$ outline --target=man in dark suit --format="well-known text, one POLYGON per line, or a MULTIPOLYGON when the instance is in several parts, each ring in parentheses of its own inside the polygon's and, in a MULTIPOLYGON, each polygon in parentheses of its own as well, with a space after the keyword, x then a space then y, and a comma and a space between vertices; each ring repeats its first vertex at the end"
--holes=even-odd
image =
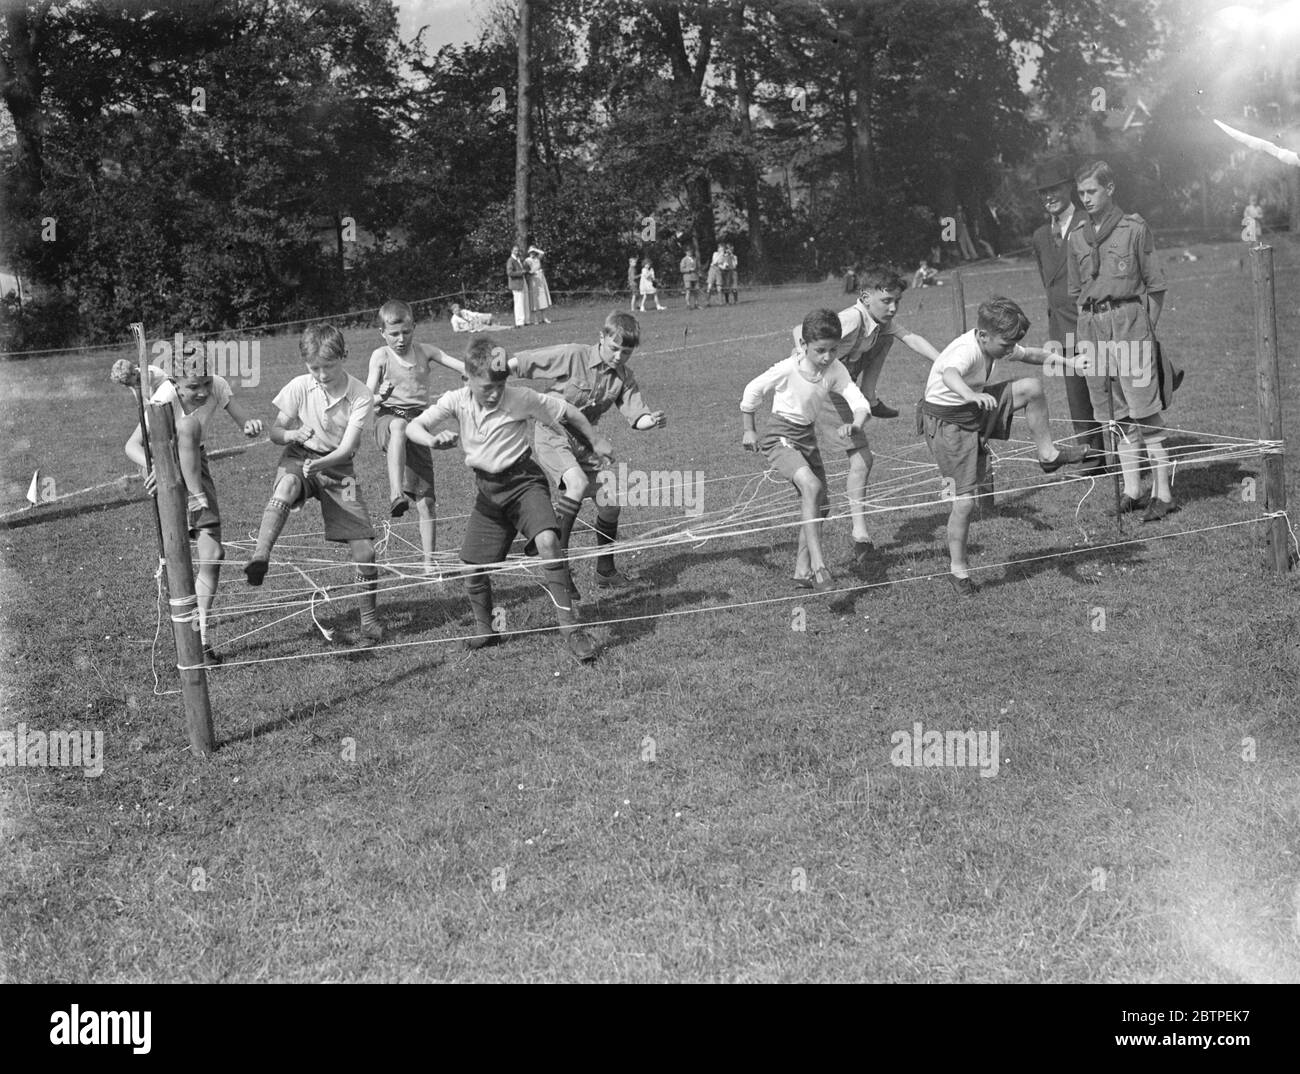
MULTIPOLYGON (((1068 292, 1067 266, 1068 234, 1083 225, 1086 216, 1075 200, 1076 185, 1073 170, 1063 157, 1041 163, 1035 170, 1035 184, 1050 220, 1035 231, 1031 241, 1040 276, 1047 293, 1050 338, 1072 354, 1079 310, 1068 292)), ((1068 406, 1078 445, 1103 450, 1101 431, 1095 419, 1086 377, 1067 374, 1064 378, 1068 406)))

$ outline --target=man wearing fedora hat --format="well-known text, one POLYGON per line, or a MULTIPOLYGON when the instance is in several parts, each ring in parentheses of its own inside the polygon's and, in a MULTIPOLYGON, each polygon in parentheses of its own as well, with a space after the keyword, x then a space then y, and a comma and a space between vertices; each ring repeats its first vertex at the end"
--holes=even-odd
MULTIPOLYGON (((1035 170, 1034 181, 1044 208, 1051 218, 1034 232, 1031 241, 1040 276, 1047 295, 1050 339, 1065 347, 1075 339, 1078 316, 1077 304, 1069 295, 1067 263, 1069 233, 1083 225, 1085 215, 1076 202, 1074 173, 1069 161, 1061 156, 1040 163, 1035 170)), ((1096 422, 1086 377, 1067 375, 1064 379, 1069 412, 1073 422, 1073 430, 1080 446, 1103 450, 1100 426, 1096 422)))

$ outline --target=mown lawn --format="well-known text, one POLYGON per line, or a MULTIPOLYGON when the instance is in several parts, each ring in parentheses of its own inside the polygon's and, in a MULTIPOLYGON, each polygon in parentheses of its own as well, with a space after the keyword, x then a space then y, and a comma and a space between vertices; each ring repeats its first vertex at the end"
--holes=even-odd
MULTIPOLYGON (((230 662, 209 677, 220 751, 204 762, 188 755, 178 695, 154 692, 151 653, 165 691, 176 686, 170 637, 158 641, 152 524, 138 486, 109 489, 0 521, 3 558, 0 728, 102 730, 104 773, 0 767, 0 978, 11 981, 508 980, 1275 981, 1300 979, 1300 796, 1295 698, 1300 684, 1298 582, 1264 570, 1260 504, 1242 501, 1258 459, 1205 459, 1179 466, 1174 491, 1183 509, 1157 528, 1113 524, 1110 487, 1060 480, 1009 495, 972 532, 981 596, 958 604, 943 580, 945 507, 909 418, 926 370, 905 351, 891 356, 881 392, 905 417, 871 425, 878 506, 895 508, 873 519, 879 559, 860 577, 848 568, 848 522, 831 523, 827 546, 843 591, 827 598, 789 590, 795 500, 740 449, 739 394, 747 379, 788 352, 789 327, 814 306, 847 304, 833 285, 743 291, 739 307, 646 314, 635 370, 671 423, 664 432, 633 433, 612 413, 603 424, 629 467, 704 473, 704 516, 654 506, 625 512, 628 538, 691 528, 697 539, 625 557, 649 584, 640 592, 599 600, 585 560, 576 575, 607 648, 595 666, 578 667, 561 648, 541 589, 521 573, 497 586, 511 640, 493 651, 464 653, 469 608, 457 584, 390 579, 380 603, 391 645, 360 655, 328 643, 299 606, 228 615, 217 638, 230 662), (999 732, 999 771, 891 765, 891 735, 924 729, 999 732)), ((35 467, 69 492, 123 475, 134 404, 106 376, 115 352, 0 364, 1 512, 19 508, 35 467)), ((1166 259, 1172 287, 1161 334, 1189 371, 1171 418, 1186 445, 1257 436, 1250 277, 1241 246, 1197 247, 1198 262, 1166 259)), ((293 518, 268 587, 250 591, 236 565, 226 569, 218 608, 230 614, 304 593, 302 570, 341 597, 352 577, 312 508, 293 518)), ((269 492, 277 450, 264 444, 214 462, 232 562, 243 558, 269 492)), ((1041 341, 1047 320, 1032 263, 1012 260, 965 273, 969 306, 997 291, 1021 300, 1041 341)), ((1280 246, 1278 284, 1288 441, 1296 433, 1297 247, 1280 246)), ((472 486, 458 451, 440 455, 441 548, 457 549, 472 486)), ((261 384, 236 392, 267 421, 274 392, 300 370, 292 337, 263 339, 261 384)), ((506 347, 595 338, 607 305, 562 307, 553 325, 501 335, 506 347)), ((900 318, 941 346, 952 334, 949 288, 907 294, 900 318)), ((1010 445, 998 475, 1004 490, 1044 484, 1023 443, 1010 445)), ((367 438, 358 469, 374 517, 385 501, 380 457, 367 438)), ((390 564, 410 564, 414 526, 400 525, 386 547, 390 564)), ((322 625, 354 626, 356 612, 342 599, 316 608, 322 625)), ((378 335, 348 329, 357 375, 378 335)), ((419 326, 418 338, 460 350, 445 323, 419 326)), ((843 456, 827 447, 835 495, 843 495, 843 456)), ((239 442, 234 425, 219 418, 213 450, 239 442)), ((1048 384, 1054 414, 1065 413, 1060 384, 1048 384)))

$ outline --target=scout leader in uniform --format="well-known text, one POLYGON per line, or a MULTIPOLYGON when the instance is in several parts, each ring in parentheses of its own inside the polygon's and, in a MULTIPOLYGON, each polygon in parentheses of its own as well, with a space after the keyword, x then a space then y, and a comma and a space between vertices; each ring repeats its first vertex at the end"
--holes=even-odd
POLYGON ((1121 438, 1117 449, 1123 477, 1122 511, 1145 510, 1142 522, 1157 522, 1176 509, 1172 499, 1169 462, 1162 411, 1168 407, 1181 376, 1171 367, 1163 368, 1154 333, 1162 308, 1167 283, 1155 256, 1153 236, 1141 216, 1123 213, 1112 201, 1116 183, 1107 163, 1098 161, 1081 168, 1075 176, 1079 198, 1088 215, 1082 226, 1068 233, 1068 292, 1078 305, 1077 344, 1080 368, 1087 368, 1089 356, 1095 373, 1087 377, 1095 415, 1106 415, 1112 400, 1121 438), (1155 475, 1149 498, 1141 491, 1141 454, 1145 445, 1155 475))
MULTIPOLYGON (((1067 159, 1058 157, 1041 164, 1035 169, 1035 186, 1050 220, 1036 229, 1030 241, 1047 298, 1050 339, 1065 349, 1072 347, 1077 329, 1078 312, 1076 302, 1069 292, 1067 267, 1068 237, 1071 232, 1084 226, 1085 214, 1075 201, 1075 177, 1067 159)), ((1065 376, 1064 381, 1069 412, 1073 422, 1073 432, 1080 446, 1103 450, 1101 431, 1095 419, 1088 385, 1085 377, 1065 376)))

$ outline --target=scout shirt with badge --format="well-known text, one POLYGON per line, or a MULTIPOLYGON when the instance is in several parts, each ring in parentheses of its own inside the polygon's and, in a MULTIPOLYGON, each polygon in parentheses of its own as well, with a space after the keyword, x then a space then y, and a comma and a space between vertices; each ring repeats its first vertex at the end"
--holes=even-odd
MULTIPOLYGON (((1153 235, 1140 214, 1125 214, 1112 205, 1112 211, 1119 217, 1111 223, 1111 213, 1104 216, 1095 251, 1087 236, 1095 230, 1096 222, 1085 218, 1083 226, 1071 230, 1068 239, 1069 252, 1067 262, 1069 294, 1076 302, 1081 313, 1093 313, 1093 307, 1101 304, 1101 311, 1122 311, 1127 322, 1122 333, 1126 342, 1155 341, 1155 336, 1145 306, 1144 295, 1165 293, 1167 285, 1163 270, 1155 257, 1153 235)), ((1157 377, 1162 408, 1167 408, 1172 400, 1172 391, 1183 378, 1157 346, 1157 377)))

